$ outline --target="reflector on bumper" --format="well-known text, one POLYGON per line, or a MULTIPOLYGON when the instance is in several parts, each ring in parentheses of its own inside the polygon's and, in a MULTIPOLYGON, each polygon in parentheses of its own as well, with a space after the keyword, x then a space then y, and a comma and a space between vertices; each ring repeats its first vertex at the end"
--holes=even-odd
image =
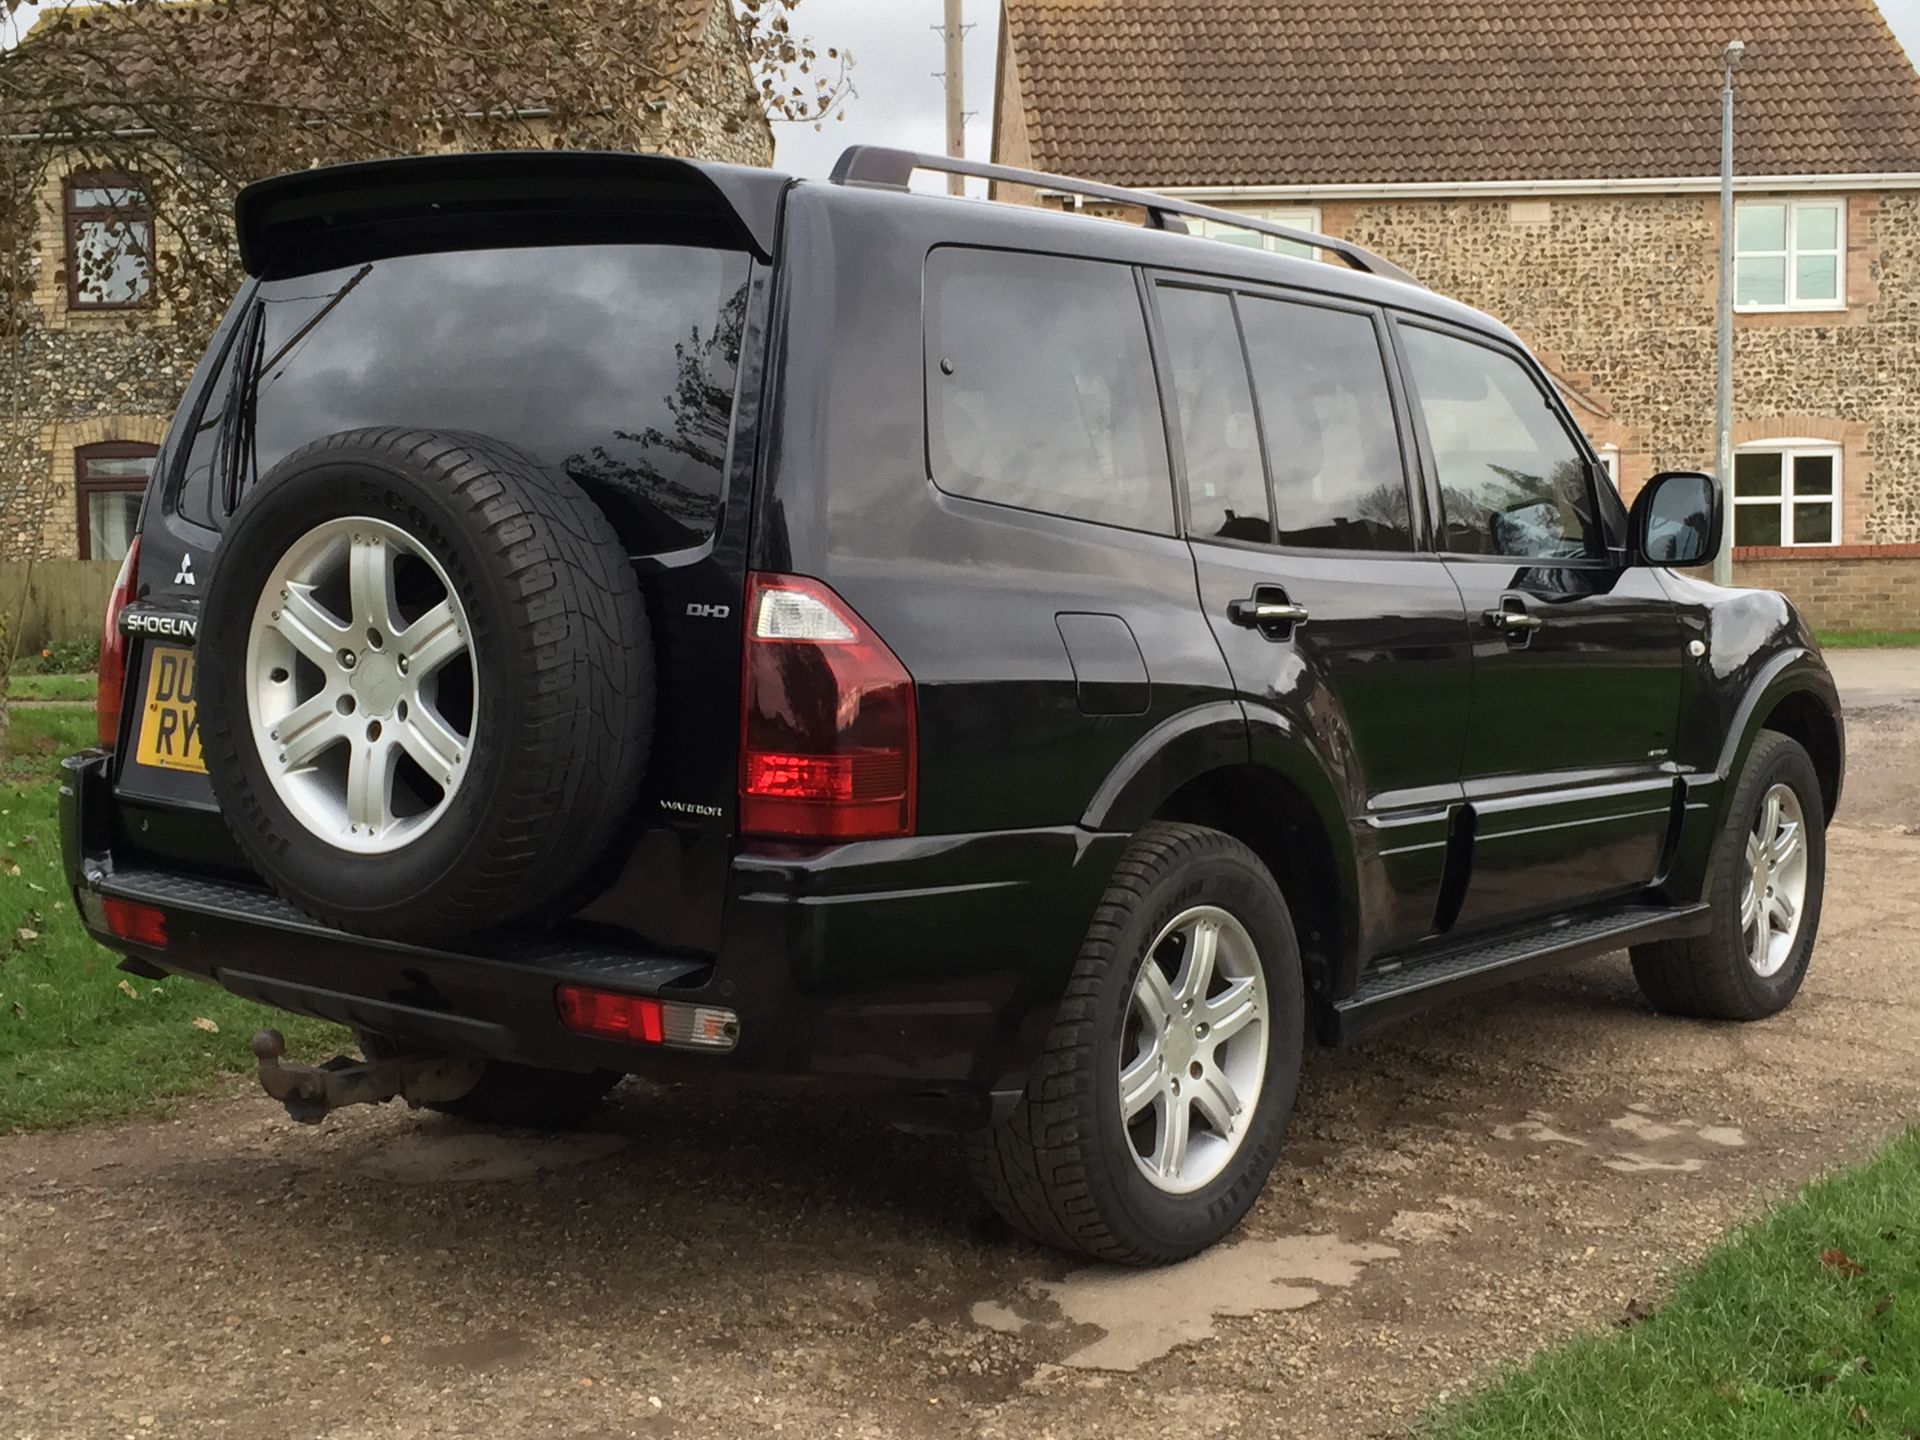
POLYGON ((113 897, 106 897, 101 902, 102 917, 106 927, 114 936, 135 944, 155 949, 165 949, 168 943, 164 913, 156 908, 113 897))

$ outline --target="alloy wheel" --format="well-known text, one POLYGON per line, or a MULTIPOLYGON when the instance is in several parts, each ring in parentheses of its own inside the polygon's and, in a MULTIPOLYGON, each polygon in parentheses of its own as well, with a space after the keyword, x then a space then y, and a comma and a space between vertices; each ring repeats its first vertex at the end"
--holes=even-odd
POLYGON ((1246 1138, 1266 1073, 1270 1000, 1264 971, 1248 929, 1226 909, 1202 905, 1182 912, 1165 926, 1146 953, 1132 992, 1120 1063, 1119 1104, 1136 1165, 1151 1183, 1166 1193, 1189 1193, 1213 1181, 1226 1169, 1246 1138))
POLYGON ((250 635, 246 671, 252 736, 275 792, 305 828, 337 848, 359 854, 387 853, 415 840, 444 816, 470 768, 479 696, 469 617, 443 566, 416 537, 394 524, 366 517, 346 517, 325 522, 305 534, 281 557, 261 595, 250 635))
POLYGON ((1743 943, 1749 966, 1764 979, 1774 977, 1785 967, 1794 947, 1806 903, 1809 867, 1804 812, 1796 792, 1785 783, 1775 783, 1764 795, 1746 844, 1745 878, 1740 907, 1743 943))

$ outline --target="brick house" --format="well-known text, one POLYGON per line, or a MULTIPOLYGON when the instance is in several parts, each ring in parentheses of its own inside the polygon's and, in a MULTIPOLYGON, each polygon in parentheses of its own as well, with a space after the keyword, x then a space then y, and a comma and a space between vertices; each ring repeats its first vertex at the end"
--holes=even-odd
MULTIPOLYGON (((5 478, 6 513, 0 517, 0 559, 27 555, 114 561, 125 554, 155 454, 205 338, 202 325, 176 323, 156 265, 196 219, 226 244, 227 217, 169 213, 168 158, 155 155, 150 166, 121 164, 107 171, 76 156, 56 156, 37 191, 38 253, 18 362, 0 374, 0 384, 58 396, 56 405, 0 403, 0 426, 17 424, 25 432, 7 450, 25 473, 5 478)), ((772 162, 773 142, 728 0, 629 0, 655 13, 646 64, 657 80, 641 106, 651 130, 641 137, 623 131, 618 142, 641 148, 760 165, 772 162), (723 94, 739 104, 702 103, 723 94)), ((268 93, 265 39, 243 0, 214 4, 184 0, 152 13, 146 23, 188 25, 195 73, 235 93, 268 93)), ((80 8, 46 13, 23 43, 28 46, 99 43, 96 27, 126 22, 80 8)), ((537 112, 531 108, 507 135, 472 122, 453 140, 443 128, 422 132, 416 149, 543 143, 537 112)), ((176 39, 151 68, 177 64, 183 43, 176 39)), ((122 72, 136 88, 142 73, 138 57, 122 72)), ((0 135, 0 146, 32 139, 0 135)))
POLYGON ((1745 40, 1736 125, 1735 579, 1788 592, 1821 628, 1920 627, 1920 79, 1871 0, 1571 0, 1559 7, 1509 0, 1006 0, 993 152, 1000 162, 1162 190, 1362 242, 1436 287, 1504 319, 1540 354, 1628 498, 1657 470, 1714 468, 1720 55, 1728 39, 1745 40))

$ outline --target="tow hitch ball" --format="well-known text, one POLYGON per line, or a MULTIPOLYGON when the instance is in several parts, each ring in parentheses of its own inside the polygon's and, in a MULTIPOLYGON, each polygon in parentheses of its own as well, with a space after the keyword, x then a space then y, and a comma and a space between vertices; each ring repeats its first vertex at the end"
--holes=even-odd
POLYGON ((485 1062, 431 1054, 405 1055, 376 1060, 357 1060, 342 1054, 320 1066, 283 1062, 285 1039, 276 1029, 263 1029, 251 1041, 262 1089, 283 1105, 292 1119, 305 1124, 317 1124, 332 1110, 355 1104, 378 1104, 400 1097, 413 1107, 431 1103, 447 1103, 464 1097, 479 1083, 485 1062))

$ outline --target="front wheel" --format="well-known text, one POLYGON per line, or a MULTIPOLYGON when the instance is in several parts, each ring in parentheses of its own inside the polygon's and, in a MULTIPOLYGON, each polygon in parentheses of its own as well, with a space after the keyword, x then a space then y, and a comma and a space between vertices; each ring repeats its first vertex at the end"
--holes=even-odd
POLYGON ((1036 1240, 1105 1261, 1138 1265, 1170 1263, 1200 1252, 1233 1229, 1251 1207, 1275 1162, 1298 1085, 1304 1042, 1304 990, 1300 957, 1287 905, 1269 871, 1249 848, 1225 834, 1191 825, 1155 824, 1139 832, 1123 857, 1097 912, 1042 1055, 1012 1116, 992 1130, 970 1138, 974 1175, 985 1196, 1010 1224, 1036 1240))
POLYGON ((1727 824, 1717 841, 1712 870, 1711 927, 1705 935, 1634 947, 1631 953, 1635 977, 1650 1003, 1665 1013, 1699 1018, 1750 1021, 1780 1013, 1794 1000, 1807 972, 1820 918, 1826 860, 1824 806, 1816 772, 1806 750, 1786 735, 1764 731, 1754 744, 1730 805, 1727 824))

